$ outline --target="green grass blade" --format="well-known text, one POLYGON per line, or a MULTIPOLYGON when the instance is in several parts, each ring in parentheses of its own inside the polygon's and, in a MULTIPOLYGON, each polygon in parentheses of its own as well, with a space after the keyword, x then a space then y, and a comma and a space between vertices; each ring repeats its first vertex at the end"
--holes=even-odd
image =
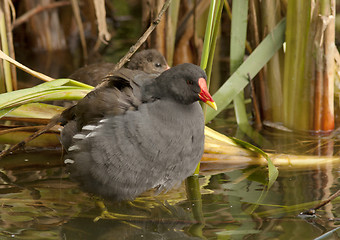
POLYGON ((29 103, 38 102, 50 101, 61 100, 78 100, 83 98, 89 91, 90 90, 85 90, 81 88, 61 88, 59 89, 55 89, 50 91, 46 91, 39 93, 29 94, 25 96, 15 99, 11 102, 6 103, 0 106, 0 109, 3 109, 10 108, 18 106, 29 103))
POLYGON ((265 152, 253 145, 247 142, 231 137, 232 140, 237 144, 242 147, 247 149, 260 155, 266 159, 268 163, 268 189, 271 187, 276 180, 278 176, 278 170, 273 163, 269 157, 265 152))
MULTIPOLYGON (((216 45, 217 39, 219 35, 219 31, 223 6, 223 2, 219 0, 217 2, 217 7, 214 18, 212 38, 210 41, 211 41, 211 46, 209 50, 206 68, 205 67, 205 71, 207 75, 207 81, 208 90, 210 87, 211 77, 211 73, 212 71, 214 58, 216 45)), ((206 104, 202 104, 203 111, 205 116, 205 114, 207 106, 206 104)), ((203 52, 202 55, 204 55, 203 52)))
POLYGON ((0 94, 0 109, 10 108, 21 105, 26 103, 42 101, 61 100, 65 99, 69 100, 73 100, 80 99, 86 95, 93 87, 73 80, 67 79, 60 79, 44 83, 43 83, 34 87, 15 91, 6 93, 0 94))
MULTIPOLYGON (((1 49, 8 54, 9 50, 8 47, 7 32, 6 28, 4 12, 0 8, 0 26, 1 44, 1 49)), ((6 91, 13 91, 12 77, 11 72, 10 65, 8 62, 4 61, 3 64, 4 75, 5 81, 6 91)))
POLYGON ((205 68, 205 69, 207 76, 207 82, 208 90, 210 85, 210 80, 212 69, 214 58, 215 51, 219 30, 221 19, 222 12, 223 8, 223 2, 222 2, 219 0, 217 0, 217 7, 214 18, 211 40, 211 46, 209 50, 207 64, 205 68))
MULTIPOLYGON (((213 53, 215 48, 214 44, 213 49, 211 52, 211 46, 214 39, 214 35, 216 35, 217 35, 217 27, 218 29, 221 14, 222 10, 222 8, 220 9, 221 11, 215 10, 216 9, 216 5, 219 7, 220 0, 212 0, 210 4, 208 18, 206 26, 205 34, 204 39, 203 48, 200 67, 205 71, 208 66, 209 68, 208 63, 210 57, 210 62, 212 65, 213 57, 213 53), (215 30, 215 34, 214 33, 214 28, 215 30)), ((199 163, 196 168, 194 174, 199 174, 200 164, 201 163, 199 163)), ((211 71, 211 69, 209 70, 208 68, 207 75, 209 76, 211 71)), ((204 114, 206 110, 206 106, 202 106, 203 108, 204 114)), ((207 83, 208 87, 210 82, 208 76, 207 83)))
POLYGON ((210 4, 208 18, 205 33, 204 39, 203 48, 201 59, 201 63, 200 65, 203 70, 205 70, 207 66, 208 58, 209 56, 211 39, 214 17, 215 12, 216 4, 218 0, 212 0, 210 4))
MULTIPOLYGON (((92 90, 93 88, 94 90, 94 87, 90 85, 80 82, 76 81, 77 80, 67 79, 69 81, 63 85, 68 86, 73 86, 80 87, 92 90)), ((59 79, 55 80, 53 81, 56 81, 61 80, 59 79)))
POLYGON ((206 122, 210 121, 219 113, 225 108, 226 108, 239 92, 241 92, 244 88, 249 82, 249 78, 247 77, 253 78, 269 60, 282 45, 284 41, 285 27, 286 22, 284 18, 273 30, 261 43, 247 59, 226 82, 221 87, 213 96, 214 100, 218 107, 217 111, 207 108, 206 115, 206 122))
POLYGON ((238 67, 242 64, 244 57, 247 32, 247 28, 248 6, 248 0, 233 0, 232 9, 231 37, 230 38, 230 72, 232 73, 236 71, 238 67))
MULTIPOLYGON (((242 63, 244 58, 247 32, 248 3, 248 0, 233 0, 232 9, 231 37, 230 44, 230 72, 233 74, 242 63)), ((234 99, 234 106, 237 123, 239 126, 244 125, 249 125, 246 109, 244 101, 244 93, 241 91, 234 99)))

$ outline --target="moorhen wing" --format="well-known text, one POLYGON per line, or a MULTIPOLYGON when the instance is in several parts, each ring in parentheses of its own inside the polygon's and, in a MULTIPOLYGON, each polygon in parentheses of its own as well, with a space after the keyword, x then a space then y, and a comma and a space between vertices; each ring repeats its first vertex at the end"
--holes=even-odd
MULTIPOLYGON (((129 103, 128 98, 124 99, 128 106, 125 110, 117 115, 113 112, 106 114, 100 121, 83 126, 82 130, 73 136, 73 144, 68 150, 68 157, 65 161, 68 165, 71 177, 79 181, 85 190, 112 200, 131 200, 147 190, 157 188, 158 192, 169 189, 181 182, 187 177, 193 173, 202 156, 204 149, 204 119, 202 109, 197 100, 201 100, 216 109, 216 106, 207 89, 205 72, 198 66, 189 63, 176 66, 164 72, 157 77, 145 74, 128 75, 133 79, 125 79, 125 84, 121 89, 130 84, 130 94, 134 100, 138 100, 135 106, 129 103)), ((124 82, 121 78, 120 83, 124 82)))

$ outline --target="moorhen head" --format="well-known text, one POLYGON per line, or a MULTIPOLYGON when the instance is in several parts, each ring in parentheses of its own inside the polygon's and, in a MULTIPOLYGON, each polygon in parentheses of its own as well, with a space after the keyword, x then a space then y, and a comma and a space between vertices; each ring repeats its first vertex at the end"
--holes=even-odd
POLYGON ((169 68, 165 59, 163 55, 155 49, 147 49, 149 50, 144 50, 137 53, 132 56, 130 61, 129 62, 125 64, 125 67, 132 70, 141 70, 145 72, 146 73, 161 73, 169 68))
MULTIPOLYGON (((68 157, 65 161, 72 177, 78 181, 85 190, 112 200, 131 200, 150 189, 157 188, 158 192, 169 189, 181 182, 187 177, 193 173, 202 156, 204 149, 204 119, 202 109, 197 100, 201 100, 216 109, 216 106, 207 89, 205 72, 198 66, 191 64, 181 64, 166 71, 157 77, 148 76, 139 88, 140 92, 140 103, 136 108, 117 115, 112 113, 108 114, 96 123, 84 126, 81 131, 73 136, 73 144, 68 150, 68 157)), ((131 80, 138 82, 135 78, 131 80)))

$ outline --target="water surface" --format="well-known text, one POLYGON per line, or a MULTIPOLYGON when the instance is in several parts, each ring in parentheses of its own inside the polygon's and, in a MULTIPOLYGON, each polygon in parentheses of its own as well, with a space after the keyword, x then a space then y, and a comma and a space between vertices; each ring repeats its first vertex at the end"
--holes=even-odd
MULTIPOLYGON (((339 189, 340 165, 311 166, 306 169, 281 168, 279 178, 261 202, 257 204, 265 187, 267 171, 265 167, 253 166, 236 167, 232 165, 223 170, 208 171, 209 167, 205 165, 206 170, 198 179, 201 196, 194 191, 195 179, 190 179, 188 195, 184 184, 175 190, 156 196, 146 194, 133 202, 104 202, 111 213, 121 214, 115 219, 101 219, 96 222, 92 221, 102 213, 96 204, 97 198, 84 192, 70 179, 64 168, 60 151, 37 152, 14 154, 0 161, 1 175, 0 196, 1 206, 0 239, 313 239, 337 227, 340 223, 339 215, 340 201, 336 200, 319 210, 316 217, 308 219, 299 218, 299 213, 315 205, 317 200, 326 198, 339 189)), ((328 239, 339 239, 340 234, 334 233, 328 239)))

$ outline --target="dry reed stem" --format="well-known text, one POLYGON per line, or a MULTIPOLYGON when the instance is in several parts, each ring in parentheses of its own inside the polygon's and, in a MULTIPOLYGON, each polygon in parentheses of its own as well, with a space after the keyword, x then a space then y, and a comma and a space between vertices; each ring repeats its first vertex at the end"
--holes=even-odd
MULTIPOLYGON (((335 38, 335 11, 327 17, 327 25, 325 30, 324 43, 323 47, 324 49, 324 73, 323 71, 324 76, 323 81, 324 79, 323 88, 323 99, 322 104, 323 102, 322 112, 321 117, 322 115, 322 131, 330 131, 334 129, 334 70, 335 64, 334 60, 335 38)), ((335 9, 335 4, 333 0, 333 9, 335 9)))
POLYGON ((5 60, 9 62, 24 71, 31 75, 36 77, 46 82, 51 81, 55 79, 41 73, 35 71, 27 67, 13 59, 7 55, 2 51, 0 49, 0 58, 5 60))
MULTIPOLYGON (((73 13, 74 13, 75 20, 78 27, 80 40, 81 43, 84 60, 86 63, 88 59, 87 46, 85 36, 84 28, 82 23, 80 11, 79 5, 77 0, 71 0, 73 13)), ((98 23, 99 25, 99 21, 98 19, 98 23)))
POLYGON ((105 1, 103 0, 93 0, 94 5, 95 7, 95 11, 98 23, 98 36, 100 41, 106 44, 107 44, 110 39, 111 39, 111 35, 108 31, 106 22, 106 18, 105 1))
MULTIPOLYGON (((3 4, 4 6, 5 21, 7 34, 8 50, 9 56, 14 59, 15 59, 15 54, 13 40, 12 27, 11 18, 11 14, 12 12, 14 19, 15 17, 15 12, 14 7, 11 1, 9 0, 5 0, 3 4), (11 12, 11 8, 12 6, 12 10, 11 12)), ((17 90, 17 77, 16 70, 15 66, 11 65, 10 66, 11 76, 12 80, 12 84, 13 90, 17 90)))
POLYGON ((24 14, 15 20, 13 24, 12 25, 12 29, 28 21, 28 19, 32 17, 40 12, 47 10, 53 9, 54 8, 66 6, 72 4, 68 1, 61 1, 59 2, 55 2, 45 5, 42 6, 40 5, 28 11, 24 14))

